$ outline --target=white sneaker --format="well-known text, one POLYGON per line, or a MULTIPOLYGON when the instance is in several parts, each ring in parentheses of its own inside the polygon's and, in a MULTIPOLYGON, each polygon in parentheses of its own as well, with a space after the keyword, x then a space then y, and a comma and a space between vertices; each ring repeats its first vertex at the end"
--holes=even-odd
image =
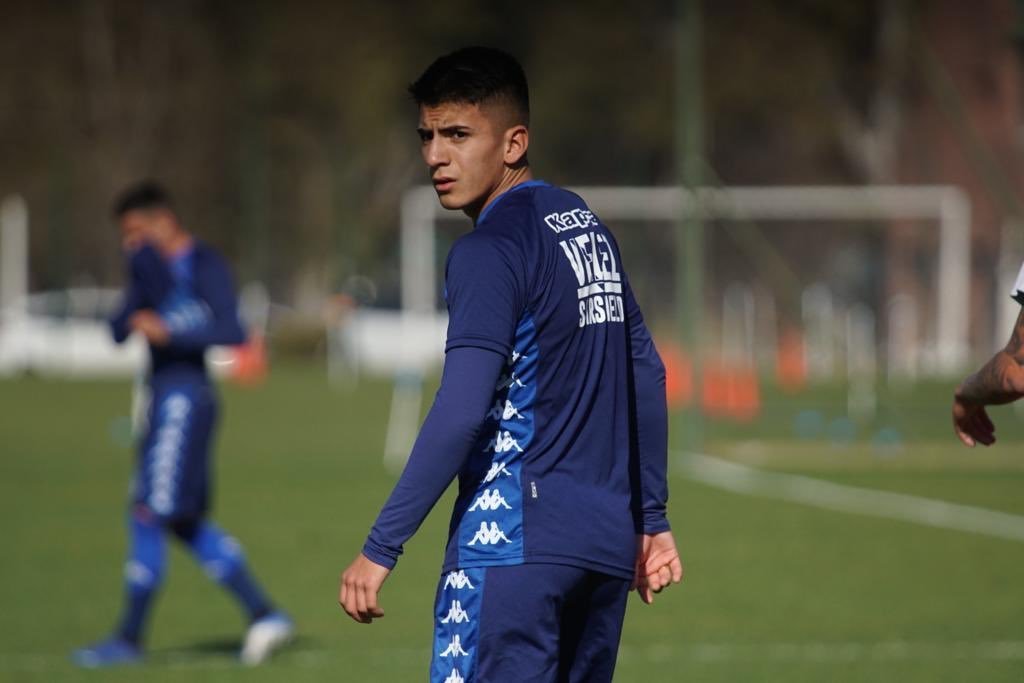
POLYGON ((246 633, 243 647, 240 654, 240 659, 243 664, 250 666, 255 666, 264 662, 275 651, 292 640, 295 632, 295 625, 288 616, 280 612, 274 612, 252 623, 246 633))

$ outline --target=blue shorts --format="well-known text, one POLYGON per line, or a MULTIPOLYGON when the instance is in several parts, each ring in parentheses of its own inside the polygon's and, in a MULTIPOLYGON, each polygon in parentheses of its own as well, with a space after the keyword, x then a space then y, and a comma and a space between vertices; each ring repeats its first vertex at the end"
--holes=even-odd
POLYGON ((612 680, 629 590, 629 581, 577 567, 549 564, 525 564, 460 570, 443 575, 439 583, 435 609, 435 629, 430 681, 434 683, 547 683, 577 682, 598 683, 612 680))
POLYGON ((206 513, 209 503, 209 449, 216 417, 216 399, 211 387, 204 383, 183 383, 183 384, 154 387, 148 414, 148 427, 139 447, 132 498, 135 505, 144 507, 158 518, 167 521, 197 519, 206 513))

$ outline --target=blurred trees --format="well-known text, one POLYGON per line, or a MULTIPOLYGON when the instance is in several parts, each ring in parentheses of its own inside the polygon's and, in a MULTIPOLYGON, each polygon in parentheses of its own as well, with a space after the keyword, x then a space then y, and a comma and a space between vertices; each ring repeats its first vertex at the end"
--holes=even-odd
MULTIPOLYGON (((474 42, 507 48, 520 56, 531 78, 534 119, 532 160, 541 178, 572 184, 667 184, 673 182, 673 2, 499 2, 369 3, 316 1, 114 0, 41 0, 4 7, 0 31, 0 194, 23 192, 32 209, 33 287, 60 287, 83 278, 113 285, 120 266, 108 210, 111 197, 130 180, 151 176, 168 183, 189 226, 227 251, 244 278, 266 280, 275 299, 310 308, 355 273, 370 277, 381 287, 381 303, 397 303, 397 207, 402 190, 425 179, 413 130, 415 114, 404 87, 439 53, 474 42)), ((971 155, 948 155, 927 173, 913 171, 908 161, 929 154, 930 141, 914 135, 922 116, 939 121, 929 134, 942 137, 951 125, 937 113, 921 67, 921 45, 932 45, 951 75, 954 92, 972 82, 971 53, 956 46, 1010 39, 1014 14, 1011 0, 989 0, 969 5, 975 20, 963 41, 935 27, 956 25, 940 18, 957 2, 919 3, 908 0, 718 0, 705 3, 705 68, 709 169, 722 184, 937 182, 972 175, 971 155)), ((711 241, 711 257, 722 274, 750 267, 725 240, 711 241)), ((1013 94, 997 89, 992 106, 1017 130, 1016 109, 1003 102, 1013 94)), ((815 253, 788 248, 798 266, 826 268, 815 253)), ((782 232, 780 247, 799 246, 803 231, 782 232)), ((1017 147, 999 157, 1016 164, 1017 147)), ((982 118, 980 126, 1004 125, 982 118)))

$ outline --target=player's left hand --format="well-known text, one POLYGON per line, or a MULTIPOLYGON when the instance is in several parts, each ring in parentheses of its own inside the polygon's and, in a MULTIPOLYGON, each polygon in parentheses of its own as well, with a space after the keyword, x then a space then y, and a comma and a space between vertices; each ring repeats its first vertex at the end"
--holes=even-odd
POLYGON ((370 560, 364 554, 359 554, 341 576, 339 592, 339 604, 352 619, 360 623, 367 624, 372 623, 373 619, 384 617, 384 611, 378 606, 378 594, 384 582, 390 573, 389 569, 370 560))
POLYGON ((135 331, 139 332, 145 336, 148 342, 156 346, 164 346, 170 341, 170 333, 162 319, 158 314, 151 310, 146 310, 141 310, 133 314, 129 322, 131 328, 135 331))
POLYGON ((956 434, 963 444, 969 447, 973 447, 978 443, 988 446, 995 442, 995 427, 983 405, 971 403, 963 399, 957 391, 954 397, 952 412, 954 427, 956 434))
POLYGON ((671 585, 683 581, 684 569, 671 531, 649 535, 645 534, 639 537, 636 569, 633 585, 644 603, 652 605, 655 595, 671 585))

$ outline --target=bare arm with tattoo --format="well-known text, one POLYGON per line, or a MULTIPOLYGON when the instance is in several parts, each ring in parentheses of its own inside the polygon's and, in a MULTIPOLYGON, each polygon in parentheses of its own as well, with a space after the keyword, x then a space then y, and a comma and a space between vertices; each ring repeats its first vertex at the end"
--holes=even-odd
POLYGON ((954 393, 953 420, 956 434, 965 445, 972 447, 978 442, 988 446, 995 442, 995 428, 984 406, 1010 403, 1024 396, 1024 307, 1016 320, 1010 340, 1005 348, 996 353, 981 369, 966 378, 954 393))

